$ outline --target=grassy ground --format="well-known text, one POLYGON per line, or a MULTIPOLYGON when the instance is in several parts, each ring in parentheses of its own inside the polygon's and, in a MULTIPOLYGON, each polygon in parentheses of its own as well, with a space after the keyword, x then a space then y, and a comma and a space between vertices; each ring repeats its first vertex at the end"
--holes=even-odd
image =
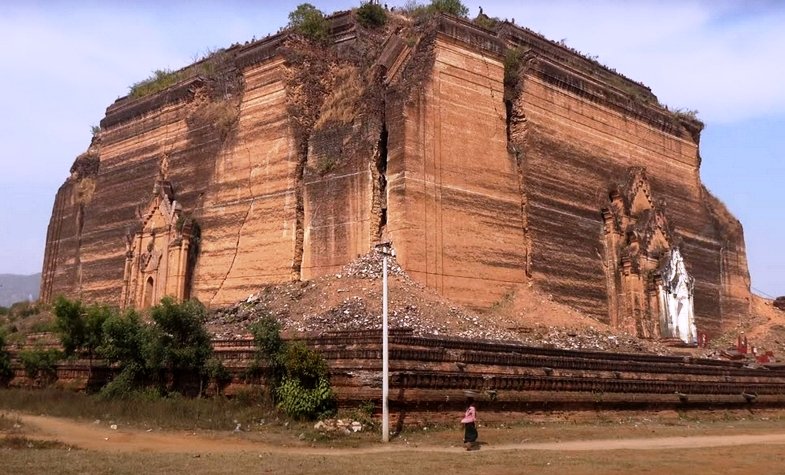
MULTIPOLYGON (((0 389, 0 410, 10 410, 92 422, 96 421, 139 429, 202 431, 220 432, 236 430, 238 423, 244 436, 251 436, 263 432, 267 438, 273 436, 274 440, 282 443, 291 442, 296 444, 311 443, 355 447, 366 439, 373 440, 378 437, 366 432, 353 433, 350 437, 328 435, 313 429, 314 422, 292 420, 280 414, 269 402, 265 395, 259 392, 246 392, 230 400, 222 397, 194 399, 180 397, 166 398, 104 399, 98 396, 55 389, 27 390, 21 389, 0 389)), ((340 411, 337 417, 373 423, 367 413, 358 410, 340 411)), ((0 417, 0 432, 10 424, 7 417, 0 417)))
POLYGON ((323 437, 314 431, 311 423, 287 421, 277 416, 269 406, 253 401, 195 400, 104 401, 93 396, 57 391, 0 390, 0 410, 13 410, 31 414, 44 414, 93 422, 96 418, 142 429, 148 427, 194 431, 202 434, 225 435, 235 428, 235 420, 248 421, 242 433, 235 435, 260 444, 250 444, 248 450, 229 453, 214 451, 166 453, 75 450, 67 441, 41 442, 13 428, 18 421, 13 415, 0 417, 0 473, 28 474, 47 473, 249 473, 337 474, 346 475, 373 473, 436 474, 446 473, 513 474, 523 473, 584 475, 595 474, 714 474, 785 473, 785 466, 780 468, 782 445, 739 445, 731 447, 686 448, 659 450, 597 450, 580 451, 500 449, 503 445, 579 440, 638 439, 710 435, 759 434, 782 432, 785 413, 760 411, 683 413, 616 413, 532 414, 512 416, 504 424, 480 425, 481 450, 469 452, 462 451, 459 424, 437 424, 425 422, 418 427, 408 427, 387 446, 380 444, 378 430, 344 437, 323 437), (353 453, 351 447, 371 449, 361 453, 353 453))
MULTIPOLYGON (((11 410, 92 422, 96 420, 141 429, 212 431, 233 431, 239 423, 245 436, 263 432, 267 436, 278 434, 279 441, 291 437, 294 441, 352 447, 377 441, 378 423, 371 426, 371 431, 354 434, 350 437, 326 437, 313 430, 313 422, 291 420, 279 414, 261 393, 247 393, 231 400, 223 398, 188 399, 180 397, 147 399, 143 398, 106 400, 95 395, 52 389, 33 390, 13 389, 0 389, 0 410, 11 410)), ((605 438, 660 437, 676 432, 686 435, 705 435, 721 430, 728 433, 775 430, 785 426, 785 411, 720 411, 685 412, 664 411, 655 413, 609 412, 546 413, 512 414, 502 423, 479 425, 484 439, 493 442, 514 443, 528 441, 544 442, 589 439, 599 433, 607 434, 605 438)), ((408 444, 432 441, 449 445, 459 439, 460 424, 421 420, 418 425, 406 427, 393 438, 408 444)), ((361 409, 340 412, 336 417, 373 423, 361 409)), ((7 417, 0 417, 0 431, 15 423, 7 417)))
POLYGON ((334 456, 272 453, 208 454, 198 456, 187 454, 124 454, 70 450, 66 448, 30 450, 0 449, 4 473, 25 474, 51 473, 80 474, 197 473, 201 474, 254 473, 339 475, 354 475, 398 473, 403 474, 556 474, 585 475, 608 474, 683 474, 696 475, 721 473, 728 475, 758 473, 772 474, 785 473, 781 465, 781 446, 764 445, 680 450, 569 452, 542 452, 528 451, 432 453, 427 452, 385 453, 348 456, 338 453, 334 456))
POLYGON ((258 424, 261 420, 282 424, 286 422, 279 418, 271 405, 267 402, 262 394, 248 393, 232 400, 221 398, 186 399, 181 397, 165 398, 103 399, 98 396, 53 389, 31 390, 5 389, 0 391, 0 408, 81 420, 111 420, 141 428, 231 430, 235 428, 237 423, 247 426, 258 424))

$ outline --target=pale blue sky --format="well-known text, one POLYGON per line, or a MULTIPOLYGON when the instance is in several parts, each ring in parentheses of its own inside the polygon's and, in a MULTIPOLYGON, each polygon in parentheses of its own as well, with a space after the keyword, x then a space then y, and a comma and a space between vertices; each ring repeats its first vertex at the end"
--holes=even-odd
MULTIPOLYGON (((785 2, 772 1, 535 1, 479 1, 465 1, 473 18, 480 4, 488 15, 512 19, 555 40, 560 40, 626 75, 651 87, 661 101, 673 108, 697 109, 706 126, 701 141, 702 179, 744 224, 753 289, 771 296, 785 295, 785 163, 785 73, 785 2)), ((262 37, 281 28, 299 1, 78 1, 5 1, 0 4, 0 60, 0 204, 0 273, 34 273, 40 271, 49 216, 57 188, 64 181, 75 157, 86 149, 90 141, 90 126, 99 123, 107 106, 128 92, 128 86, 145 78, 155 69, 183 67, 207 50, 262 37)), ((360 1, 311 1, 325 12, 352 8, 360 1)), ((388 0, 390 7, 404 2, 388 0)))

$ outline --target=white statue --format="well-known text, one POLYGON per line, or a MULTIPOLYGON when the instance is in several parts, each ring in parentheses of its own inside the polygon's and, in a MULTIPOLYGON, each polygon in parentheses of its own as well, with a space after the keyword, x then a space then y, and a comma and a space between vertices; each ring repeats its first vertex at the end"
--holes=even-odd
POLYGON ((693 344, 697 342, 697 332, 694 319, 693 292, 694 279, 688 274, 680 251, 676 248, 671 251, 668 259, 661 269, 661 273, 663 282, 660 289, 661 327, 663 336, 672 337, 677 337, 686 343, 693 344))

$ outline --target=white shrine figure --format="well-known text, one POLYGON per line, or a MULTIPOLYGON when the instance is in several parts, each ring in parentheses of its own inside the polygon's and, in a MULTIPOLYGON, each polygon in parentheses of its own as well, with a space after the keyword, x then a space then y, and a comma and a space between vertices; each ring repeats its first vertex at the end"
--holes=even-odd
POLYGON ((660 270, 662 281, 659 290, 661 331, 664 337, 678 338, 688 344, 697 344, 697 332, 694 319, 693 293, 694 279, 688 274, 682 257, 678 248, 674 248, 668 254, 665 261, 660 270))

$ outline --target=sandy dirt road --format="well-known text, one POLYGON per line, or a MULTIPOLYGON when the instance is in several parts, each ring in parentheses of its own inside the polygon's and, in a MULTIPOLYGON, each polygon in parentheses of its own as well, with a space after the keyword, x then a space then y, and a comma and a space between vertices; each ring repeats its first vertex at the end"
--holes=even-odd
MULTIPOLYGON (((265 452, 270 453, 345 456, 362 454, 404 452, 461 452, 464 448, 420 444, 416 447, 394 442, 388 445, 357 448, 288 447, 267 443, 263 440, 250 440, 242 435, 226 434, 206 435, 180 431, 148 431, 125 428, 114 430, 104 424, 94 424, 47 416, 35 416, 6 411, 6 417, 18 418, 23 426, 22 435, 29 438, 47 440, 55 440, 83 449, 105 452, 192 453, 218 453, 265 452)), ((481 451, 600 451, 623 450, 649 450, 721 447, 747 445, 785 445, 785 432, 749 435, 740 434, 726 435, 588 440, 578 440, 558 442, 483 445, 481 451)))

